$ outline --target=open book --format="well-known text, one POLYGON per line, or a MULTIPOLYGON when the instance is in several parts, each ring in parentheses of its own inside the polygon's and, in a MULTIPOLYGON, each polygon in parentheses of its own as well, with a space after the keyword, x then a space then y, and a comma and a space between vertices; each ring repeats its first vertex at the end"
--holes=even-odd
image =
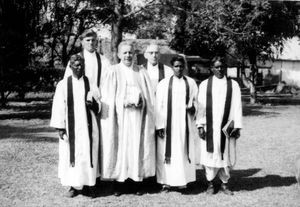
POLYGON ((229 121, 228 121, 222 129, 223 132, 227 138, 229 138, 234 128, 234 122, 235 121, 231 120, 229 121))

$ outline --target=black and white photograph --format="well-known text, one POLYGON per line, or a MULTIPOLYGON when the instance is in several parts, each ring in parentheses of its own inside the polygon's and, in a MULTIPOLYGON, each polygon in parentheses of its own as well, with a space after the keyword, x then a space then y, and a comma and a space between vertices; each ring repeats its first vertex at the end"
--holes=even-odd
POLYGON ((0 0, 0 206, 7 207, 169 207, 178 206, 226 207, 230 206, 253 207, 300 207, 300 1, 294 0, 0 0))

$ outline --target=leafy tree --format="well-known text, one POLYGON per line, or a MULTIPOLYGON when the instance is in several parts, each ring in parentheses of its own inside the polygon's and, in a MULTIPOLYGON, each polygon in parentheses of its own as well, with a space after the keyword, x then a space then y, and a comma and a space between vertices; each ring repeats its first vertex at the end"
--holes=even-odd
POLYGON ((28 55, 31 48, 31 44, 35 41, 37 30, 35 26, 39 20, 38 12, 44 2, 36 0, 20 1, 22 0, 13 0, 9 1, 5 0, 0 0, 0 76, 0 85, 1 105, 4 106, 10 93, 16 90, 22 98, 27 89, 26 84, 26 79, 22 75, 28 62, 28 55))
POLYGON ((177 11, 177 18, 178 16, 177 27, 184 28, 177 34, 175 33, 174 38, 171 43, 171 47, 178 49, 188 54, 197 54, 209 58, 217 54, 222 55, 228 55, 237 60, 243 70, 245 67, 245 60, 249 61, 252 73, 252 76, 247 79, 243 76, 245 85, 251 88, 252 98, 252 102, 255 102, 255 88, 254 86, 257 73, 257 61, 272 57, 272 47, 282 48, 284 40, 296 34, 297 14, 296 8, 290 3, 271 3, 266 0, 258 0, 254 1, 246 0, 202 0, 200 1, 188 1, 188 6, 184 7, 182 5, 173 3, 174 11, 177 11), (184 45, 180 40, 184 39, 184 45), (186 16, 181 14, 185 12, 186 16))
POLYGON ((103 18, 103 24, 109 24, 111 27, 111 50, 112 58, 111 63, 118 63, 119 61, 117 54, 117 50, 118 46, 122 39, 123 32, 132 32, 136 31, 139 26, 142 22, 147 21, 147 17, 149 20, 149 16, 147 12, 151 11, 161 5, 158 0, 145 0, 137 1, 113 0, 109 1, 97 0, 92 0, 91 2, 93 6, 97 6, 102 9, 98 9, 99 15, 103 18))

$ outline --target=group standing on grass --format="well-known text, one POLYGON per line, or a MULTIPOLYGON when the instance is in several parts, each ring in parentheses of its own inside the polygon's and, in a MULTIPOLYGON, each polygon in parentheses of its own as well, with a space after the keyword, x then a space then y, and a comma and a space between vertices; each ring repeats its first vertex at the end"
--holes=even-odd
POLYGON ((87 30, 80 37, 82 45, 82 51, 76 55, 72 55, 66 69, 64 78, 58 83, 53 100, 52 113, 50 126, 57 129, 60 137, 59 150, 58 176, 62 185, 71 187, 65 196, 73 197, 81 193, 85 188, 91 197, 97 197, 96 179, 114 181, 114 195, 119 196, 125 192, 124 183, 128 180, 133 180, 136 194, 141 195, 145 193, 142 180, 156 176, 156 182, 160 184, 162 192, 177 190, 184 194, 189 193, 187 184, 196 181, 196 164, 201 164, 204 168, 208 184, 207 193, 212 194, 216 193, 214 182, 216 176, 222 181, 220 191, 230 195, 234 194, 227 186, 232 165, 230 157, 230 143, 239 137, 242 126, 242 109, 240 88, 237 82, 226 77, 226 63, 223 58, 217 57, 212 60, 211 68, 213 75, 198 86, 194 80, 184 74, 185 60, 180 56, 175 56, 171 61, 171 68, 159 62, 159 46, 153 43, 147 46, 144 55, 147 60, 146 64, 139 66, 134 61, 135 54, 133 45, 128 42, 121 42, 118 49, 119 64, 111 66, 106 58, 97 53, 97 34, 91 30, 87 30), (222 130, 229 122, 234 124, 230 136, 226 136, 222 130))

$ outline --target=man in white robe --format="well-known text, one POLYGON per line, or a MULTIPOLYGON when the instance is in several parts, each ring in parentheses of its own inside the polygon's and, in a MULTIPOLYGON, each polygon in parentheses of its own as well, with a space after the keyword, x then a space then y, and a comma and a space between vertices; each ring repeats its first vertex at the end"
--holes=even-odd
POLYGON ((147 61, 143 66, 147 71, 148 72, 152 85, 154 93, 156 90, 157 85, 162 79, 171 77, 173 75, 173 71, 171 68, 164 64, 160 62, 159 61, 160 54, 159 45, 154 43, 152 43, 147 46, 145 51, 144 56, 147 60, 147 61))
POLYGON ((214 75, 201 83, 199 87, 198 102, 199 104, 197 120, 197 126, 199 131, 201 150, 200 162, 205 168, 208 183, 207 194, 215 194, 213 180, 217 175, 222 182, 221 188, 220 190, 226 194, 232 195, 233 193, 228 188, 227 184, 230 177, 230 168, 233 166, 231 162, 233 158, 230 155, 229 147, 231 142, 235 141, 240 135, 240 130, 242 127, 242 108, 240 87, 236 81, 228 79, 225 75, 226 69, 225 59, 217 57, 212 60, 212 71, 214 75), (229 121, 233 121, 234 127, 230 137, 226 137, 222 130, 223 126, 229 121))
MULTIPOLYGON (((98 43, 97 38, 97 33, 92 30, 93 29, 88 29, 81 34, 80 37, 82 47, 82 51, 79 54, 84 58, 85 68, 84 75, 88 77, 91 83, 91 85, 96 85, 100 87, 105 79, 106 74, 110 67, 110 64, 108 59, 102 55, 100 55, 97 51, 97 47, 98 43)), ((68 76, 72 75, 72 71, 68 64, 66 68, 64 78, 68 77, 68 76)))
POLYGON ((187 184, 196 180, 195 170, 194 145, 194 140, 198 137, 197 130, 195 123, 195 111, 198 89, 196 83, 193 79, 183 75, 183 72, 185 63, 182 57, 178 56, 173 58, 171 62, 174 71, 174 75, 164 79, 157 85, 155 110, 156 118, 156 127, 158 135, 157 146, 157 182, 163 185, 162 191, 167 191, 172 187, 179 188, 183 194, 187 192, 187 184))
POLYGON ((151 83, 146 70, 138 66, 133 63, 134 52, 132 43, 122 42, 119 46, 118 55, 121 61, 119 64, 113 66, 106 80, 102 89, 106 91, 102 98, 103 106, 103 112, 101 116, 102 133, 106 136, 103 140, 103 157, 102 178, 107 179, 113 179, 118 182, 115 194, 117 196, 121 195, 122 191, 120 187, 122 183, 129 179, 133 180, 137 185, 137 194, 141 196, 142 192, 140 185, 144 178, 150 177, 155 175, 155 166, 154 109, 153 105, 154 95, 152 90, 151 83))
POLYGON ((100 111, 100 92, 97 86, 90 83, 87 77, 83 76, 84 66, 83 58, 77 54, 70 57, 70 66, 73 72, 72 76, 65 78, 58 83, 53 100, 52 113, 50 124, 50 126, 56 128, 59 133, 59 152, 58 175, 63 186, 71 186, 66 196, 73 197, 79 194, 84 185, 90 186, 90 192, 92 197, 95 197, 95 189, 93 187, 99 174, 98 158, 99 136, 99 131, 96 116, 100 111))

